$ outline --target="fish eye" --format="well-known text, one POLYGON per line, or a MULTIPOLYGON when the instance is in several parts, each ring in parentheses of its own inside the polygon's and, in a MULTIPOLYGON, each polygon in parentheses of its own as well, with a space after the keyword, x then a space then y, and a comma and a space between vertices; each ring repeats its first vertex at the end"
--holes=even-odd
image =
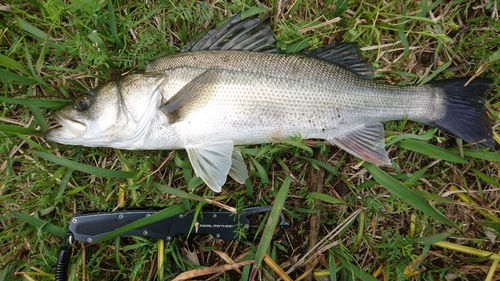
POLYGON ((92 96, 88 93, 83 93, 85 94, 82 94, 75 99, 75 109, 79 111, 84 111, 91 107, 92 100, 92 96))

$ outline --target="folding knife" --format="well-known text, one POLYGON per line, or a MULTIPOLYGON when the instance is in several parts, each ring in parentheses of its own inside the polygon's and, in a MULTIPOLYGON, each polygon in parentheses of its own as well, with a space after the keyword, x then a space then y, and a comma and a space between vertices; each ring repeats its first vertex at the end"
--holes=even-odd
MULTIPOLYGON (((143 227, 127 232, 121 236, 140 236, 156 238, 171 241, 176 235, 183 234, 189 234, 192 236, 200 234, 210 234, 219 239, 228 240, 241 240, 241 229, 246 235, 246 240, 259 240, 256 236, 249 231, 251 227, 250 216, 268 212, 272 209, 272 205, 264 207, 255 207, 247 208, 237 214, 225 210, 207 211, 202 211, 197 217, 194 223, 194 212, 187 212, 143 226, 143 227)), ((149 208, 130 209, 125 209, 111 212, 91 211, 87 211, 76 214, 70 221, 69 230, 75 241, 79 241, 90 243, 96 240, 100 237, 116 229, 127 225, 138 220, 151 215, 161 210, 157 208, 149 208)), ((278 230, 274 235, 273 239, 278 238, 289 224, 285 220, 282 212, 278 230)))

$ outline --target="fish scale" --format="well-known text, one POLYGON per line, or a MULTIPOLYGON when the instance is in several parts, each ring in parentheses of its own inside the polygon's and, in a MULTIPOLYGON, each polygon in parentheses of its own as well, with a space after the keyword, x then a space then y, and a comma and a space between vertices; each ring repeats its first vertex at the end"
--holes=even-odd
MULTIPOLYGON (((245 124, 246 132, 237 132, 238 137, 234 144, 251 144, 271 141, 299 134, 305 138, 329 138, 345 132, 349 128, 342 128, 343 123, 349 126, 371 122, 378 122, 406 118, 430 122, 444 114, 439 107, 439 93, 434 93, 428 87, 381 85, 377 82, 360 78, 353 73, 342 69, 338 66, 331 64, 328 72, 322 72, 315 76, 312 70, 302 77, 290 78, 282 75, 297 67, 290 63, 280 68, 284 72, 268 71, 258 74, 256 69, 241 71, 234 71, 244 66, 233 63, 229 66, 216 68, 217 64, 203 65, 204 57, 214 55, 221 58, 216 50, 191 54, 202 58, 189 60, 199 62, 198 68, 207 69, 219 69, 217 78, 207 83, 204 94, 189 102, 190 112, 184 116, 184 120, 190 120, 192 126, 186 126, 182 136, 192 135, 186 144, 194 142, 196 138, 211 139, 226 134, 233 140, 232 124, 239 123, 245 124), (284 124, 290 124, 290 130, 281 130, 281 135, 271 135, 284 124), (360 84, 356 87, 347 87, 355 82, 360 84), (205 118, 212 112, 222 113, 205 118), (213 101, 207 105, 207 100, 213 101), (326 129, 329 134, 323 134, 326 129), (348 76, 347 80, 341 75, 348 76), (202 133, 203 129, 209 132, 202 133), (218 87, 216 91, 211 90, 218 87), (338 132, 332 130, 337 128, 338 132), (256 132, 247 129, 257 130, 256 132)), ((251 52, 219 51, 223 53, 230 52, 233 59, 244 63, 251 52)), ((167 100, 178 92, 177 86, 169 93, 169 84, 161 86, 163 96, 167 100)), ((260 54, 265 56, 266 61, 282 61, 283 58, 275 58, 276 54, 260 54)), ((174 65, 180 68, 193 66, 183 65, 174 59, 175 63, 164 63, 164 65, 174 65)), ((309 58, 310 65, 314 65, 315 58, 309 58)), ((292 56, 283 55, 284 59, 290 58, 294 61, 292 56)), ((160 139, 155 143, 161 143, 160 139)))

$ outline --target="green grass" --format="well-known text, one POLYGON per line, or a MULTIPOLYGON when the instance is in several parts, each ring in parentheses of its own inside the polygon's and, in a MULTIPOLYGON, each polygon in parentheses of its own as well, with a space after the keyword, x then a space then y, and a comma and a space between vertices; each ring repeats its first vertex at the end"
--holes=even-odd
POLYGON ((12 0, 10 5, 0 4, 0 83, 3 93, 0 97, 0 280, 50 280, 69 220, 75 212, 91 209, 111 210, 120 207, 145 206, 174 207, 173 211, 185 210, 200 211, 210 199, 240 210, 249 206, 281 205, 290 226, 278 241, 269 242, 278 209, 260 223, 264 243, 217 241, 206 236, 195 239, 202 266, 197 266, 185 253, 182 236, 163 246, 157 241, 140 237, 112 238, 90 245, 76 244, 70 266, 70 280, 170 280, 184 272, 226 264, 215 250, 223 252, 236 262, 256 259, 257 270, 251 264, 243 266, 240 274, 233 270, 223 271, 215 280, 247 280, 252 274, 263 280, 274 280, 278 275, 263 260, 266 253, 295 280, 308 271, 331 280, 492 280, 499 274, 497 258, 479 250, 498 254, 499 217, 500 157, 496 152, 478 151, 460 145, 440 131, 404 120, 385 124, 387 148, 395 167, 381 169, 366 163, 361 165, 351 156, 335 147, 293 139, 280 144, 241 147, 251 177, 244 186, 229 180, 220 194, 213 193, 194 175, 185 151, 122 151, 110 149, 76 147, 45 142, 41 134, 55 123, 48 114, 71 98, 127 71, 141 69, 152 59, 178 51, 200 32, 240 11, 270 15, 280 49, 291 51, 313 48, 335 41, 357 41, 368 61, 377 67, 376 78, 390 83, 407 84, 427 82, 431 79, 480 75, 496 79, 487 104, 493 128, 498 126, 500 67, 498 1, 479 2, 470 0, 425 2, 407 1, 237 1, 233 3, 190 1, 102 1, 82 0, 69 3, 55 0, 25 2, 12 0), (324 170, 321 192, 309 189, 313 182, 310 173, 314 168, 324 170), (312 228, 308 220, 319 213, 321 220, 319 229, 312 228))

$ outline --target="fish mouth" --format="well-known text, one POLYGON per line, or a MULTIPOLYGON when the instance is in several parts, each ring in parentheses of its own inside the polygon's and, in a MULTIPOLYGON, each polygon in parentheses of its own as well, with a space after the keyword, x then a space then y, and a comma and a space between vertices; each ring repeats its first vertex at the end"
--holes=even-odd
POLYGON ((69 118, 60 114, 56 112, 52 114, 60 126, 55 128, 48 131, 45 136, 48 140, 55 141, 60 141, 61 139, 76 138, 80 138, 84 136, 87 131, 87 126, 83 123, 74 119, 69 118))

